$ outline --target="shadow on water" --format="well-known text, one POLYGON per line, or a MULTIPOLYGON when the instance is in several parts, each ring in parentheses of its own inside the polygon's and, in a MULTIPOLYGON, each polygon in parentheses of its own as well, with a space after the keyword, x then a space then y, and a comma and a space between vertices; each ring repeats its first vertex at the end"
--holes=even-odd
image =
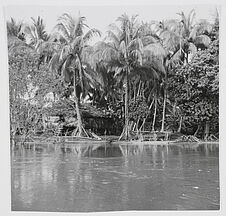
POLYGON ((26 153, 28 149, 32 152, 41 153, 49 152, 53 152, 72 153, 79 157, 97 157, 101 158, 116 157, 123 157, 130 156, 134 155, 134 156, 143 154, 148 155, 153 155, 157 152, 164 152, 168 153, 168 151, 172 152, 174 155, 178 155, 182 153, 188 153, 190 152, 197 153, 204 156, 215 155, 219 153, 219 144, 199 144, 195 143, 185 144, 156 145, 148 144, 143 145, 143 144, 134 145, 126 144, 128 145, 112 144, 100 144, 80 144, 72 145, 74 144, 58 145, 51 144, 47 145, 39 145, 27 147, 21 146, 17 146, 12 152, 11 150, 12 156, 19 153, 26 153))
POLYGON ((172 150, 173 154, 177 155, 180 153, 178 152, 186 153, 191 152, 195 153, 195 152, 200 154, 201 155, 205 156, 212 155, 217 155, 219 152, 219 145, 217 144, 205 144, 193 143, 189 143, 191 144, 186 144, 170 145, 169 149, 170 148, 172 150))

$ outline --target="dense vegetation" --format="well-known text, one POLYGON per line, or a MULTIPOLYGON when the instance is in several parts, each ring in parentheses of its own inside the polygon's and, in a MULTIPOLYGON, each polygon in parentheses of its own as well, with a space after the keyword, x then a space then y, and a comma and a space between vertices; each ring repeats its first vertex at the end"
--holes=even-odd
POLYGON ((182 11, 177 20, 168 20, 157 22, 139 22, 137 16, 130 17, 124 14, 116 19, 116 23, 111 24, 104 40, 100 40, 92 46, 90 42, 91 38, 101 36, 101 32, 87 25, 85 17, 79 17, 75 18, 68 14, 63 14, 57 21, 53 34, 49 35, 45 30, 44 22, 39 16, 37 20, 32 17, 32 25, 14 21, 13 17, 7 24, 8 44, 9 53, 10 103, 11 139, 17 134, 23 135, 25 139, 30 135, 40 133, 46 133, 50 128, 54 134, 63 126, 71 130, 70 134, 78 136, 90 136, 86 129, 89 128, 99 134, 109 134, 121 132, 120 139, 130 139, 133 135, 145 130, 154 131, 171 131, 195 135, 204 139, 212 137, 218 137, 219 117, 219 82, 219 24, 217 15, 214 23, 209 23, 205 20, 195 21, 195 11, 193 10, 186 16, 182 11), (60 121, 55 125, 47 124, 48 116, 56 116, 60 116, 60 121), (106 127, 106 131, 98 130, 100 126, 106 127), (86 118, 92 112, 93 119, 86 118), (84 110, 89 108, 89 112, 84 110))

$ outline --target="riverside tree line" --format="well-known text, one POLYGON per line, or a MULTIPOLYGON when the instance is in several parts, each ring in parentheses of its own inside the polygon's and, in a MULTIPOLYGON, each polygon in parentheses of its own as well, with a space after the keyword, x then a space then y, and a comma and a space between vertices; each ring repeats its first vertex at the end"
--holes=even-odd
POLYGON ((63 114, 69 119, 74 119, 74 129, 72 135, 77 136, 89 136, 80 108, 89 101, 90 105, 101 110, 117 120, 117 124, 122 129, 120 139, 130 140, 134 132, 138 134, 143 130, 180 132, 197 136, 204 139, 212 137, 218 137, 219 117, 219 17, 216 12, 214 23, 210 23, 206 20, 196 20, 194 9, 187 16, 182 12, 178 14, 178 19, 155 21, 141 22, 136 15, 130 17, 124 14, 117 18, 115 23, 109 25, 108 31, 104 33, 87 25, 86 17, 80 16, 74 17, 65 13, 58 18, 53 33, 49 34, 45 31, 44 21, 41 17, 31 18, 32 24, 23 23, 12 18, 7 23, 10 102, 10 128, 12 141, 17 134, 27 137, 35 134, 40 129, 45 132, 44 116, 51 114, 51 106, 62 103, 69 109, 63 114), (96 44, 91 43, 92 39, 100 37, 96 44), (46 111, 49 106, 50 114, 46 111))

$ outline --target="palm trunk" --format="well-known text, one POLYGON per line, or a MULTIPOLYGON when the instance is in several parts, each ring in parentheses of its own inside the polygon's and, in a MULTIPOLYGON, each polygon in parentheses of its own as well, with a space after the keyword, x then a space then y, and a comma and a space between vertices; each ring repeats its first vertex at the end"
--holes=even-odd
POLYGON ((142 83, 142 86, 140 96, 142 96, 143 100, 145 98, 144 95, 144 87, 145 83, 142 83))
POLYGON ((179 132, 181 132, 182 124, 183 117, 181 115, 179 125, 177 132, 181 133, 179 132))
POLYGON ((128 72, 126 72, 125 85, 125 138, 127 141, 129 134, 129 126, 128 128, 129 124, 128 107, 128 72))
POLYGON ((200 124, 199 124, 193 136, 195 136, 196 137, 200 128, 200 124))
POLYGON ((42 120, 43 128, 43 132, 45 132, 47 127, 46 120, 46 115, 42 113, 42 120))
POLYGON ((139 97, 140 93, 141 86, 141 82, 140 80, 137 93, 137 97, 139 97))
POLYGON ((166 101, 166 90, 164 90, 164 99, 163 106, 162 119, 161 132, 163 132, 164 131, 165 117, 166 101))
POLYGON ((133 84, 133 92, 134 96, 133 94, 134 98, 133 96, 134 102, 136 99, 136 86, 137 85, 133 84))
POLYGON ((76 127, 77 134, 74 135, 81 136, 82 134, 82 122, 79 108, 79 104, 77 96, 76 85, 76 76, 74 72, 74 92, 75 104, 77 119, 77 129, 76 127))
POLYGON ((125 123, 123 131, 120 137, 119 138, 120 141, 124 136, 125 140, 127 140, 129 139, 129 122, 128 107, 128 93, 129 95, 128 90, 128 76, 129 68, 127 72, 126 70, 125 81, 125 123))
POLYGON ((152 126, 152 131, 155 131, 155 127, 154 129, 156 117, 157 107, 157 99, 155 96, 155 103, 154 114, 152 126))
POLYGON ((205 124, 204 136, 204 140, 207 140, 209 135, 209 131, 210 125, 208 121, 206 121, 205 124))
POLYGON ((136 124, 136 130, 138 134, 139 127, 140 117, 138 117, 136 124))

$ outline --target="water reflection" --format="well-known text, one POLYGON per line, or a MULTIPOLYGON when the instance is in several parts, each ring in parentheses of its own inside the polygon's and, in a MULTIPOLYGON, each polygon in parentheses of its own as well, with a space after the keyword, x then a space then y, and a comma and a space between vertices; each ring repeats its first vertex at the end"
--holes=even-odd
POLYGON ((63 211, 96 211, 119 210, 150 210, 173 209, 219 209, 219 185, 218 154, 219 150, 218 145, 212 144, 194 145, 111 145, 101 144, 89 145, 80 144, 75 146, 70 145, 41 147, 29 149, 20 148, 13 151, 11 156, 12 178, 12 210, 63 211))

